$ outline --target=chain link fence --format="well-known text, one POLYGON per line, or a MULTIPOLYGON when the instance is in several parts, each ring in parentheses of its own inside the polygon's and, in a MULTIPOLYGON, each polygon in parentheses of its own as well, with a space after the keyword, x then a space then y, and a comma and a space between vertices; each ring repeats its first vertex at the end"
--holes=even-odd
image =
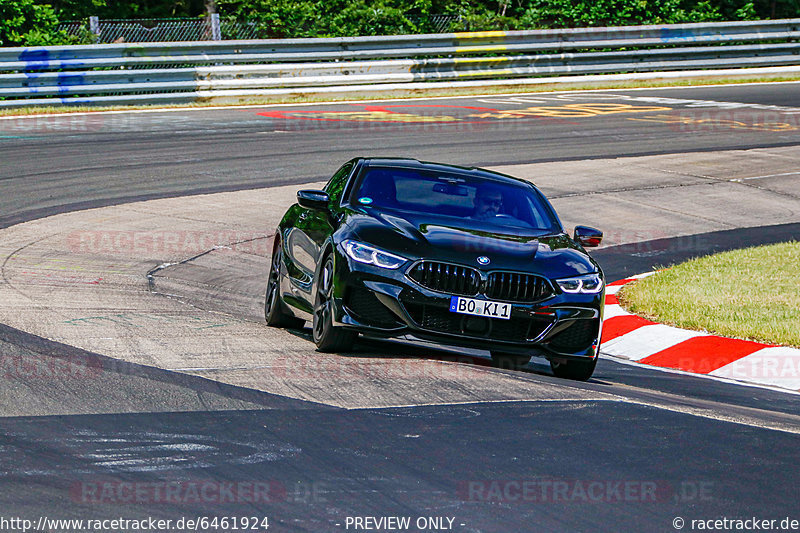
MULTIPOLYGON (((146 19, 91 20, 87 21, 64 21, 58 26, 59 30, 82 42, 102 44, 128 42, 172 42, 214 40, 214 23, 211 17, 198 18, 146 19)), ((223 40, 269 39, 267 29, 255 23, 219 17, 219 36, 223 40)), ((416 25, 432 29, 433 33, 443 33, 454 30, 462 18, 457 15, 443 15, 413 16, 407 18, 416 25)))
POLYGON ((462 17, 458 15, 434 15, 436 14, 424 16, 412 15, 407 16, 408 20, 418 26, 427 28, 431 28, 433 33, 446 33, 452 31, 463 29, 457 27, 462 20, 462 17))
MULTIPOLYGON (((213 40, 212 18, 175 18, 173 19, 139 19, 97 20, 93 25, 91 21, 66 21, 61 23, 58 29, 75 38, 101 44, 126 42, 130 43, 141 42, 173 42, 213 40)), ((266 38, 266 32, 259 29, 256 24, 234 20, 220 19, 219 24, 222 39, 227 40, 259 39, 266 38)))

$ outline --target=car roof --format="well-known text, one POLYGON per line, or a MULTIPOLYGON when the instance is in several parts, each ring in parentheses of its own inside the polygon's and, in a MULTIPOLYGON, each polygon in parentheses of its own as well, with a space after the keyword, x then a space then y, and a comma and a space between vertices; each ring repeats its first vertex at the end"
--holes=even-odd
POLYGON ((488 179, 532 186, 534 185, 529 181, 504 174, 477 167, 467 167, 407 158, 375 157, 361 159, 364 165, 371 167, 410 168, 438 172, 444 172, 488 179))

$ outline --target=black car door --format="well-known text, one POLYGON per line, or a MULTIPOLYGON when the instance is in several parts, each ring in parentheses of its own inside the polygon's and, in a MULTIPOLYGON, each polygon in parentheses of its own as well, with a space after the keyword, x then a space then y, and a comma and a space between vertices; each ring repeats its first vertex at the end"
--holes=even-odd
MULTIPOLYGON (((302 272, 303 281, 296 284, 299 293, 294 294, 304 300, 309 310, 313 305, 312 286, 310 282, 313 278, 318 264, 323 247, 329 237, 335 230, 331 213, 316 209, 302 208, 293 228, 289 233, 289 239, 288 246, 294 262, 302 272)), ((338 170, 329 181, 324 190, 330 195, 330 207, 338 205, 349 176, 353 169, 355 162, 350 160, 338 170)))

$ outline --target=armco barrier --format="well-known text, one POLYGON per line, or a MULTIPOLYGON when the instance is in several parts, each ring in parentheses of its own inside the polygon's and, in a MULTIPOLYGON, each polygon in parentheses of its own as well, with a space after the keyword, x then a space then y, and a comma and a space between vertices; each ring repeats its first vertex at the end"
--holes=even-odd
POLYGON ((784 20, 549 30, 482 32, 400 36, 175 43, 121 44, 0 49, 0 107, 58 104, 184 103, 247 91, 248 96, 258 96, 257 90, 326 87, 357 91, 359 86, 416 82, 538 77, 559 75, 799 65, 800 57, 800 19, 784 20))

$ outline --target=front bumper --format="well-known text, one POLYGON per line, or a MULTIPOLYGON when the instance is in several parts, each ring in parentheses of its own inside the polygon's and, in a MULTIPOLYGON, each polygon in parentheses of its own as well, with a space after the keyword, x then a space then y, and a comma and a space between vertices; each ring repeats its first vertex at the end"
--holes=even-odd
MULTIPOLYGON (((338 258, 334 321, 336 325, 349 328, 374 336, 393 337, 411 334, 417 337, 439 343, 510 353, 543 356, 547 358, 582 359, 597 357, 604 298, 604 294, 564 294, 557 291, 552 297, 533 303, 512 302, 511 319, 488 318, 456 313, 449 311, 451 295, 422 287, 406 276, 404 268, 396 270, 383 269, 351 261, 341 254, 338 258)), ((482 294, 469 298, 486 299, 482 294)))

